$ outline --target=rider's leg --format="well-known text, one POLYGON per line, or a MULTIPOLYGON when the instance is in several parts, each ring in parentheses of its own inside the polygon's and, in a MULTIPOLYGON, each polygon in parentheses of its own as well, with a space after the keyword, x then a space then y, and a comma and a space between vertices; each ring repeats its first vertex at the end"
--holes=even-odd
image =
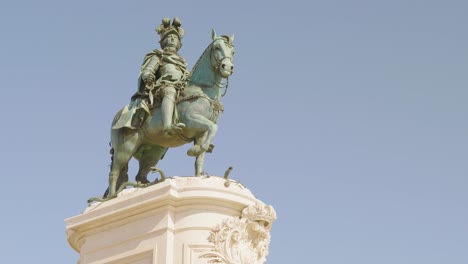
POLYGON ((175 105, 176 90, 174 86, 167 86, 162 89, 162 97, 163 97, 161 105, 162 120, 164 129, 168 134, 178 133, 182 133, 182 128, 186 126, 182 123, 180 123, 173 125, 172 122, 175 105))

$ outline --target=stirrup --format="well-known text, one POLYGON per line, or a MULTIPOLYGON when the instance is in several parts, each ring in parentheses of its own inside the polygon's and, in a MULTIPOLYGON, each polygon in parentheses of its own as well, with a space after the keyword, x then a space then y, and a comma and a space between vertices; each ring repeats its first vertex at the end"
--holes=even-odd
POLYGON ((171 127, 167 128, 164 129, 164 132, 169 135, 179 134, 183 132, 183 128, 187 127, 186 126, 186 125, 182 123, 178 123, 176 124, 172 124, 171 127))

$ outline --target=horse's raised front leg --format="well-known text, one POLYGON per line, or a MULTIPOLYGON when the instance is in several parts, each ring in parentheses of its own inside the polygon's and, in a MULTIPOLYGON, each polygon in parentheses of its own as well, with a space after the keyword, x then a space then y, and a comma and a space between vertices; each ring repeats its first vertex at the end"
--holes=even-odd
POLYGON ((217 131, 217 125, 204 116, 200 114, 190 114, 190 119, 186 121, 188 127, 189 127, 200 132, 207 132, 203 137, 205 139, 200 142, 197 142, 192 148, 187 151, 188 156, 197 156, 209 149, 210 145, 212 142, 217 131))

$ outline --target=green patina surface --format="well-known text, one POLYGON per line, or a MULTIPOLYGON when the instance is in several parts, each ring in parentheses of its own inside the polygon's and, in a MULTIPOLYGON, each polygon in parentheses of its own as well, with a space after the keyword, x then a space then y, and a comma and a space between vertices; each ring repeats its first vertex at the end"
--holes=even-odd
POLYGON ((213 150, 212 142, 217 130, 217 121, 224 109, 221 103, 223 80, 228 78, 233 72, 234 37, 225 35, 219 36, 212 30, 212 41, 202 54, 191 71, 187 71, 187 64, 184 58, 178 54, 184 33, 179 19, 174 18, 171 24, 171 19, 163 19, 162 24, 155 30, 160 36, 161 50, 156 49, 145 55, 140 72, 137 91, 131 98, 131 102, 117 113, 112 124, 111 134, 112 156, 111 170, 109 176, 109 186, 103 198, 95 198, 89 199, 103 201, 115 197, 117 193, 127 186, 144 187, 154 184, 148 181, 147 176, 150 171, 155 170, 161 173, 161 181, 165 177, 161 170, 154 168, 169 148, 181 146, 191 142, 195 144, 186 152, 190 156, 195 157, 195 175, 203 174, 204 154, 213 150), (135 178, 136 182, 128 182, 128 162, 133 157, 139 161, 139 170, 135 178))

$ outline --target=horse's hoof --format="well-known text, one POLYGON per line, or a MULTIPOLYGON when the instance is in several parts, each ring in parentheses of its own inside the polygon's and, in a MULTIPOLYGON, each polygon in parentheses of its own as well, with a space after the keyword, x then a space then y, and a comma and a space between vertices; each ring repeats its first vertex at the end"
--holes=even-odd
POLYGON ((192 147, 187 151, 187 155, 190 156, 195 157, 199 155, 204 152, 203 151, 202 148, 198 145, 196 145, 192 147))
POLYGON ((212 153, 213 151, 214 147, 213 143, 212 145, 211 143, 206 151, 208 153, 212 153))
POLYGON ((136 182, 143 184, 147 184, 151 182, 146 178, 136 178, 136 180, 135 178, 136 182))

